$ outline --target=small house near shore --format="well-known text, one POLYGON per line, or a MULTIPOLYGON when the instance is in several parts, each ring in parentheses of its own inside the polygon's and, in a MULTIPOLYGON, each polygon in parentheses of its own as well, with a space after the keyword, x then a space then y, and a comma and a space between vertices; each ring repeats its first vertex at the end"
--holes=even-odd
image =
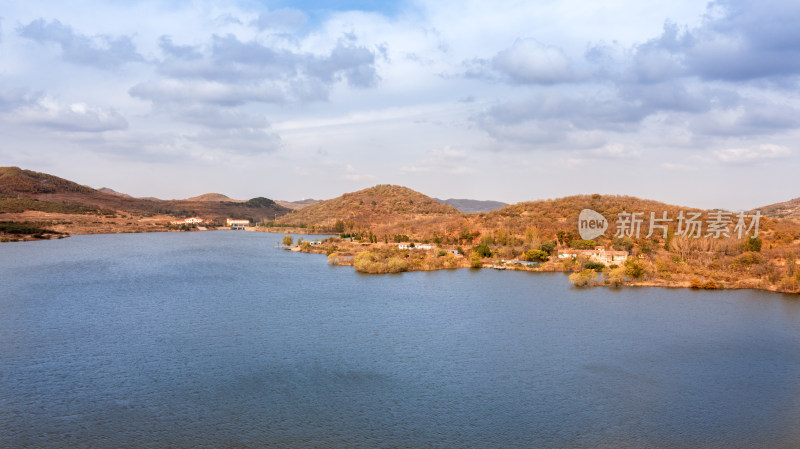
POLYGON ((202 223, 204 221, 202 218, 196 217, 189 217, 191 218, 186 218, 184 219, 171 221, 170 224, 175 225, 189 225, 202 223))
POLYGON ((577 258, 579 256, 583 256, 588 258, 591 260, 609 265, 614 264, 623 264, 628 257, 628 252, 626 251, 606 250, 603 246, 598 246, 591 250, 579 250, 575 249, 559 250, 558 253, 558 258, 561 259, 577 258))
POLYGON ((398 243, 398 249, 424 250, 436 249, 436 245, 423 243, 418 244, 410 243, 398 243))

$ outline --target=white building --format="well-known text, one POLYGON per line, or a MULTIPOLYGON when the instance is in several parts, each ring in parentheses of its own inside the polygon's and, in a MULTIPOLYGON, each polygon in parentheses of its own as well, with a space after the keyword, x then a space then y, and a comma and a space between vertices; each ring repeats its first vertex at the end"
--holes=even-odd
POLYGON ((399 249, 404 249, 425 250, 429 250, 434 249, 437 247, 435 245, 431 244, 427 244, 423 243, 419 244, 409 243, 401 243, 397 245, 399 249))
POLYGON ((204 221, 202 218, 196 217, 191 217, 186 219, 171 221, 170 224, 175 225, 196 224, 202 223, 204 221))
POLYGON ((571 249, 558 251, 558 258, 561 259, 576 258, 579 256, 584 256, 594 261, 606 264, 619 264, 624 262, 628 257, 628 252, 626 251, 605 250, 601 245, 591 250, 581 250, 571 249))
POLYGON ((243 229, 250 226, 250 221, 248 220, 236 219, 227 218, 229 219, 226 219, 226 225, 230 227, 232 229, 243 229))

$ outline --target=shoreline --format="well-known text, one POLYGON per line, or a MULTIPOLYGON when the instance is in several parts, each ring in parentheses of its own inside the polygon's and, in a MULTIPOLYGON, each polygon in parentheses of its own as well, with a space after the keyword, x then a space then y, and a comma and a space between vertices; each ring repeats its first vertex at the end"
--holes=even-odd
MULTIPOLYGON (((329 242, 330 237, 320 240, 325 242, 318 245, 293 245, 282 249, 293 251, 327 255, 331 265, 353 266, 355 270, 367 274, 382 274, 395 272, 432 271, 447 269, 470 268, 469 258, 464 255, 452 255, 453 248, 438 247, 432 250, 406 249, 400 250, 395 243, 367 243, 345 240, 334 237, 335 242, 329 242), (398 265, 394 267, 379 267, 372 271, 355 266, 355 257, 363 252, 384 253, 386 259, 393 258, 398 265), (445 251, 449 252, 444 258, 440 253, 445 251)), ((601 279, 594 279, 577 288, 602 287, 647 287, 680 288, 699 290, 756 290, 800 296, 800 289, 793 291, 774 284, 770 284, 764 279, 749 277, 725 280, 697 272, 677 274, 683 279, 667 279, 656 277, 641 279, 626 279, 616 284, 608 283, 606 269, 595 273, 601 279)), ((54 233, 46 232, 28 235, 6 234, 0 237, 0 243, 7 243, 58 240, 76 235, 115 234, 165 232, 203 232, 217 230, 224 231, 228 228, 171 229, 158 218, 123 217, 129 220, 126 225, 119 225, 119 221, 113 219, 87 226, 70 226, 74 223, 61 223, 48 226, 54 233)), ((561 272, 566 274, 577 273, 557 260, 549 260, 536 267, 515 264, 496 258, 483 258, 477 268, 532 272, 561 272)), ((323 233, 319 232, 309 233, 306 229, 294 227, 271 227, 256 226, 245 229, 245 232, 264 232, 278 234, 295 234, 311 236, 332 236, 330 232, 323 233)), ((27 217, 34 218, 56 220, 64 217, 53 217, 54 213, 46 216, 27 217)), ((387 262, 376 256, 371 262, 378 265, 387 262)), ((49 225, 37 220, 43 226, 49 225)))
MULTIPOLYGON (((431 271, 466 268, 479 269, 492 269, 514 271, 553 273, 557 272, 568 274, 577 273, 560 265, 556 262, 548 261, 538 267, 528 267, 509 263, 501 264, 494 260, 482 263, 480 267, 470 267, 466 257, 462 255, 460 263, 456 266, 421 267, 410 265, 396 271, 374 272, 359 270, 355 265, 355 258, 358 253, 374 250, 394 250, 393 245, 389 244, 366 244, 349 242, 348 249, 341 251, 333 251, 321 245, 303 247, 299 245, 283 246, 283 250, 313 254, 328 255, 328 264, 342 266, 353 266, 355 270, 365 274, 388 274, 398 272, 431 271), (375 245, 384 245, 383 248, 376 248, 375 245)), ((800 291, 785 291, 774 285, 763 285, 763 280, 751 278, 738 280, 734 283, 719 280, 707 279, 702 283, 693 286, 693 280, 672 280, 660 278, 637 279, 629 279, 617 284, 609 283, 605 277, 582 286, 572 286, 576 288, 588 288, 601 287, 612 288, 635 287, 650 287, 697 290, 756 290, 784 294, 795 295, 800 299, 800 291)), ((400 250, 408 257, 417 252, 422 252, 426 250, 400 250)), ((599 276, 605 276, 607 272, 599 272, 599 276)))

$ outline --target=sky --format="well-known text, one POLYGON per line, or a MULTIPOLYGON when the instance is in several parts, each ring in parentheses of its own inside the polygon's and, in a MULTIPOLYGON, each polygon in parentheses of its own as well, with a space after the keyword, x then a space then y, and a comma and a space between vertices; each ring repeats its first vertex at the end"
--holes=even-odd
POLYGON ((0 9, 0 164, 49 173, 97 188, 106 187, 133 195, 173 199, 215 191, 240 200, 260 196, 282 200, 325 199, 378 184, 401 184, 433 197, 496 200, 510 203, 591 193, 632 195, 684 206, 742 210, 800 197, 800 97, 800 3, 795 0, 749 0, 645 2, 631 0, 463 1, 196 1, 78 0, 73 2, 4 0, 0 9))

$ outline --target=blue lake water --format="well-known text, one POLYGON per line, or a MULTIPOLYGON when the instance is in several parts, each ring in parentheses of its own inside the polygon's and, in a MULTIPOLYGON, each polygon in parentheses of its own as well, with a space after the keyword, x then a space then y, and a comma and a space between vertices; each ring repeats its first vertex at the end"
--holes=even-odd
POLYGON ((77 236, 58 241, 0 244, 0 447, 190 447, 363 448, 694 447, 800 448, 800 304, 799 297, 752 291, 700 291, 641 288, 580 290, 571 288, 565 275, 468 269, 388 275, 360 275, 348 267, 329 267, 324 256, 293 253, 276 248, 281 234, 212 232, 77 236))

